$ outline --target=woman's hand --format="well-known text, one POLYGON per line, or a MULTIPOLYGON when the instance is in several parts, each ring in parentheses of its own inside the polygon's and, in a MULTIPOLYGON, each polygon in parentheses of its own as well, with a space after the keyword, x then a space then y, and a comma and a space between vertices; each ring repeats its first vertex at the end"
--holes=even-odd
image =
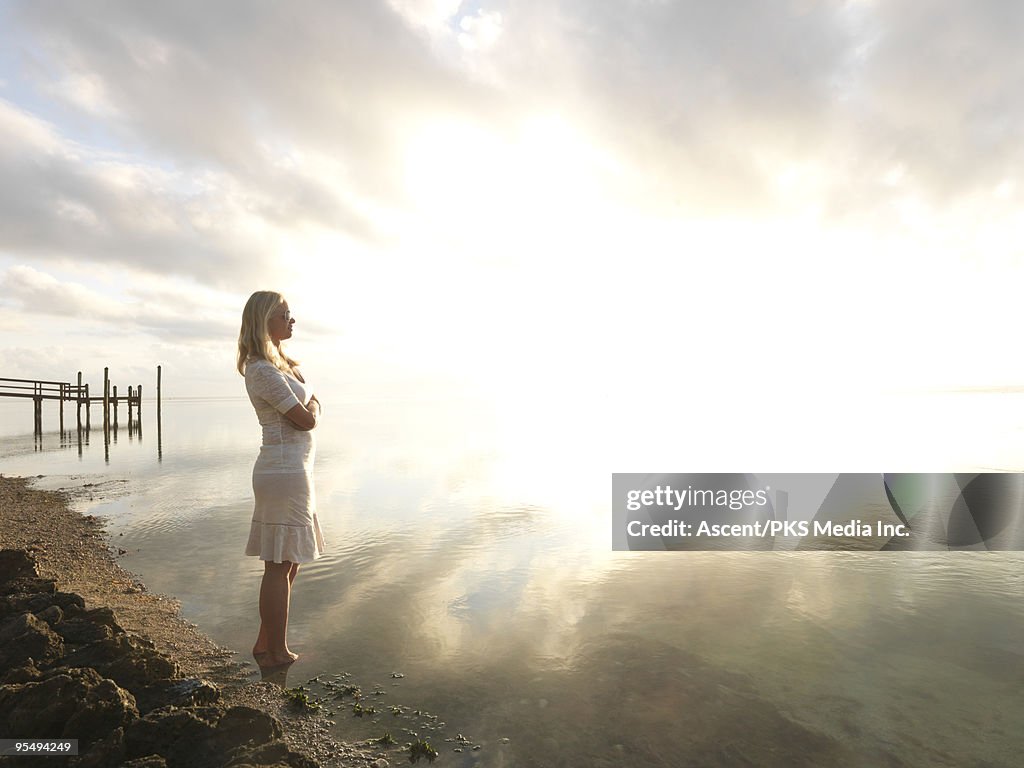
POLYGON ((297 404, 283 415, 300 431, 309 431, 315 428, 319 422, 320 406, 319 402, 312 398, 308 405, 297 404))

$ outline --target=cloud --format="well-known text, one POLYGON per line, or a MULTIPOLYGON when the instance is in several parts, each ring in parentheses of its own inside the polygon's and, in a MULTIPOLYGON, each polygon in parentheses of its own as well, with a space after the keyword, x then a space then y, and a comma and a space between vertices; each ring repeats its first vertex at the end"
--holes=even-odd
POLYGON ((387 12, 356 13, 328 5, 309 15, 279 9, 256 15, 249 4, 235 5, 236 20, 228 3, 219 7, 224 23, 219 25, 203 4, 184 4, 171 14, 117 2, 95 15, 61 3, 48 7, 22 3, 9 16, 5 37, 30 63, 19 74, 22 86, 46 97, 45 108, 34 112, 9 102, 0 102, 0 126, 16 138, 0 150, 0 248, 41 258, 71 257, 126 264, 144 271, 183 275, 224 284, 243 273, 268 275, 289 234, 308 224, 325 227, 371 243, 386 237, 369 213, 375 197, 400 195, 400 172, 389 160, 396 155, 387 138, 395 98, 407 93, 412 103, 431 69, 428 51, 401 61, 402 46, 372 62, 368 49, 390 36, 411 34, 387 12), (59 123, 39 117, 38 111, 52 114, 59 123))
POLYGON ((863 36, 873 42, 863 55, 851 93, 850 116, 862 120, 861 140, 874 148, 876 156, 901 163, 922 192, 939 199, 954 198, 979 188, 990 189, 1021 172, 1024 104, 1019 95, 1024 84, 1024 64, 1019 55, 1019 31, 1024 23, 1024 8, 1013 2, 990 0, 967 4, 943 0, 923 6, 911 3, 873 3, 863 22, 863 36))
MULTIPOLYGON (((17 378, 48 381, 71 382, 77 369, 75 366, 81 364, 81 355, 74 350, 70 350, 63 346, 54 345, 42 347, 7 347, 2 350, 4 363, 3 374, 4 378, 17 378)), ((26 429, 30 423, 27 417, 25 423, 26 429)), ((25 411, 28 417, 29 409, 26 404, 25 411)))
MULTIPOLYGON (((379 211, 407 205, 401 156, 410 132, 420 120, 443 114, 467 116, 500 135, 513 115, 562 112, 593 139, 629 161, 646 185, 644 203, 686 213, 694 210, 768 213, 813 201, 832 217, 879 210, 912 191, 938 204, 1000 183, 1021 160, 1019 89, 1024 73, 1012 33, 1024 12, 1007 2, 907 4, 802 0, 784 3, 643 2, 458 2, 454 0, 392 0, 387 4, 337 4, 316 0, 258 7, 240 0, 219 3, 215 15, 204 2, 184 2, 158 8, 122 0, 86 12, 75 3, 20 3, 9 17, 11 43, 29 39, 36 64, 24 76, 89 116, 104 115, 104 128, 135 163, 142 158, 177 175, 217 180, 206 197, 149 201, 178 231, 190 256, 176 258, 181 269, 203 275, 202 260, 216 257, 234 265, 276 229, 311 222, 371 242, 389 238, 379 211), (244 245, 202 230, 202 213, 252 237, 244 245), (896 166, 906 169, 902 188, 884 183, 896 166)), ((59 233, 70 227, 79 234, 107 218, 84 191, 61 209, 54 247, 67 247, 59 233)), ((40 196, 61 199, 88 172, 53 161, 25 181, 42 181, 40 196)), ((17 243, 45 242, 38 228, 17 243)))
POLYGON ((199 296, 192 292, 164 287, 158 290, 137 287, 106 293, 69 280, 62 280, 27 265, 17 265, 9 268, 0 278, 0 287, 6 304, 15 306, 24 313, 62 318, 76 318, 76 333, 88 334, 99 323, 105 328, 104 333, 124 337, 140 334, 160 340, 189 345, 203 344, 224 345, 226 338, 229 346, 237 335, 238 325, 235 313, 224 309, 225 302, 210 296, 199 296))
POLYGON ((50 275, 27 266, 13 266, 0 279, 0 288, 3 292, 5 302, 13 301, 23 309, 34 312, 67 317, 85 317, 97 319, 115 319, 124 316, 125 311, 123 306, 113 303, 100 294, 77 284, 62 282, 50 275))
MULTIPOLYGON (((45 53, 50 68, 96 82, 122 115, 110 128, 121 144, 133 146, 138 152, 170 158, 182 172, 217 168, 229 174, 249 190, 301 183, 302 173, 283 173, 261 148, 270 142, 334 158, 354 188, 372 197, 395 185, 389 135, 405 109, 439 97, 456 82, 394 12, 380 5, 301 2, 286 6, 263 5, 258 13, 249 2, 219 2, 215 15, 204 2, 176 3, 174 10, 146 8, 130 2, 112 2, 101 12, 83 13, 74 3, 22 4, 12 22, 45 53)), ((342 201, 323 194, 323 185, 312 184, 298 202, 317 199, 325 220, 338 225, 335 216, 346 212, 342 201)))
POLYGON ((460 32, 458 36, 459 44, 464 48, 475 51, 488 49, 494 46, 500 38, 502 30, 502 17, 500 12, 488 12, 481 9, 476 14, 463 16, 459 23, 460 32))
MULTIPOLYGON (((804 328, 805 295, 840 274, 843 286, 875 291, 883 263, 892 295, 912 295, 911 310, 925 305, 901 284, 938 260, 965 261, 986 250, 1015 256, 1024 246, 1019 209, 1024 66, 1014 37, 1024 11, 1006 2, 908 4, 851 0, 625 1, 391 0, 387 3, 245 2, 150 4, 113 0, 95 8, 72 2, 11 3, 0 26, 0 133, 0 252, 47 272, 78 263, 123 270, 141 291, 123 291, 125 328, 173 344, 235 335, 240 295, 265 284, 280 287, 312 316, 326 306, 337 326, 360 329, 368 346, 392 338, 396 357, 416 357, 414 338, 506 335, 532 360, 547 341, 553 358, 566 358, 552 340, 571 316, 602 317, 610 304, 622 308, 621 337, 650 339, 654 349, 687 311, 695 321, 721 303, 710 293, 662 310, 644 299, 649 274, 680 285, 729 283, 743 269, 739 290, 756 302, 765 293, 786 298, 781 328, 804 328), (187 303, 154 288, 153 276, 221 291, 187 303), (556 310, 533 327, 517 319, 520 299, 538 311, 539 297, 556 310), (482 289, 498 298, 474 304, 482 289)), ((852 301, 815 307, 853 337, 864 334, 852 301)), ((709 355, 750 324, 736 311, 704 337, 709 355)), ((82 297, 70 292, 53 305, 71 310, 82 297)), ((327 344, 330 327, 301 326, 327 344)), ((494 354, 496 376, 507 368, 504 349, 494 354)), ((15 275, 18 295, 29 295, 28 277, 15 275)), ((605 341, 591 328, 588 344, 599 350, 605 341)))
POLYGON ((60 137, 55 127, 0 100, 0 131, 10 131, 22 140, 0 145, 0 247, 10 252, 45 258, 82 258, 166 274, 185 274, 200 280, 219 281, 229 280, 231 273, 247 268, 257 272, 269 262, 268 239, 273 239, 273 229, 247 211, 244 196, 225 178, 212 173, 200 178, 188 178, 151 164, 95 150, 60 137))
POLYGON ((565 0, 557 3, 492 3, 501 13, 501 37, 475 60, 519 107, 561 111, 632 166, 645 185, 643 204, 677 216, 699 212, 770 216, 810 205, 832 220, 899 223, 898 206, 910 196, 940 212, 973 195, 987 195, 1021 171, 1024 67, 1015 37, 1024 9, 1010 2, 912 4, 839 1, 706 3, 701 1, 600 3, 565 0), (885 182, 894 167, 904 168, 903 184, 894 186, 885 182))
POLYGON ((460 7, 464 4, 464 0, 387 0, 388 4, 413 27, 421 28, 429 32, 435 33, 446 28, 452 19, 458 16, 460 7))

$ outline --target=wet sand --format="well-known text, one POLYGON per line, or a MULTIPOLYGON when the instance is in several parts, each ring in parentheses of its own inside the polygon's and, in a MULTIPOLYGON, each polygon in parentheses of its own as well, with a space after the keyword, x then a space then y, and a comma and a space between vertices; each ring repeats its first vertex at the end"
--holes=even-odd
POLYGON ((116 542, 109 541, 101 519, 72 511, 70 504, 76 494, 94 494, 96 489, 90 484, 65 491, 48 491, 32 488, 31 479, 0 476, 0 548, 23 549, 35 559, 40 576, 56 580, 59 590, 77 593, 85 599, 87 608, 111 607, 122 628, 152 641, 156 649, 177 663, 183 677, 204 678, 216 684, 221 690, 221 703, 227 706, 245 705, 259 709, 281 720, 286 743, 327 766, 354 768, 402 763, 407 757, 399 752, 382 753, 378 748, 339 743, 328 734, 328 724, 324 715, 296 714, 288 707, 280 686, 267 681, 251 681, 257 667, 232 650, 220 647, 179 614, 179 603, 172 597, 150 593, 144 584, 116 563, 116 542))

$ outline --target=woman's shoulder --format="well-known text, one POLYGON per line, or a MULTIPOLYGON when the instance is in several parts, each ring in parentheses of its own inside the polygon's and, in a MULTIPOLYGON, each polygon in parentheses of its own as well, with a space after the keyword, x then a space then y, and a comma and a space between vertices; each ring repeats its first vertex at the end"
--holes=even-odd
POLYGON ((245 368, 245 373, 247 376, 251 373, 255 373, 269 369, 276 369, 276 367, 269 361, 265 359, 256 357, 251 357, 246 359, 245 368))

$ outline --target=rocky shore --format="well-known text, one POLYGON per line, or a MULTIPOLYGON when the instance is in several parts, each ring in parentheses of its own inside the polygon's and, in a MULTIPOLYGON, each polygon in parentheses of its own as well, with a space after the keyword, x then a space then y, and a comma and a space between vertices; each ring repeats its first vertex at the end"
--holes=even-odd
MULTIPOLYGON (((79 756, 45 758, 46 765, 152 767, 241 768, 245 766, 379 768, 391 764, 386 755, 373 748, 342 744, 331 738, 322 719, 289 711, 281 688, 269 682, 251 682, 252 666, 232 661, 233 653, 218 646, 179 616, 175 600, 152 594, 114 561, 99 520, 71 511, 66 493, 32 489, 25 479, 0 476, 0 738, 78 739, 79 756)), ((37 755, 3 759, 11 764, 39 765, 37 755)))

